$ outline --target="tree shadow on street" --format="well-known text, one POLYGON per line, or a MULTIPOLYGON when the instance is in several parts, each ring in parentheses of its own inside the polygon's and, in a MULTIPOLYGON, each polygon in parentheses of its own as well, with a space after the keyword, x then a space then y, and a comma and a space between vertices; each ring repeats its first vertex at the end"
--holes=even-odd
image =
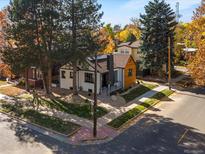
POLYGON ((8 118, 3 120, 8 121, 11 123, 10 129, 14 131, 20 142, 38 142, 43 144, 55 152, 60 154, 65 153, 99 154, 110 153, 125 154, 151 154, 149 153, 157 154, 170 154, 197 153, 205 153, 205 134, 197 132, 199 130, 179 123, 175 123, 172 119, 160 116, 153 114, 146 114, 136 124, 132 126, 124 132, 112 140, 106 143, 94 145, 86 145, 82 146, 78 145, 74 146, 60 141, 55 139, 42 134, 28 128, 28 124, 22 124, 8 118), (178 142, 186 130, 190 130, 183 138, 178 144, 178 142))

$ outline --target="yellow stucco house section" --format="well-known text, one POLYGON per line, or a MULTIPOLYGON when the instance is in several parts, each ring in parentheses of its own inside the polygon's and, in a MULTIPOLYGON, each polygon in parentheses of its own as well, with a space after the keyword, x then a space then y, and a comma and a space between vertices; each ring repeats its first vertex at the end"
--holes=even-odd
POLYGON ((124 70, 124 88, 126 89, 132 87, 136 82, 136 64, 133 58, 132 57, 131 55, 128 61, 124 70))

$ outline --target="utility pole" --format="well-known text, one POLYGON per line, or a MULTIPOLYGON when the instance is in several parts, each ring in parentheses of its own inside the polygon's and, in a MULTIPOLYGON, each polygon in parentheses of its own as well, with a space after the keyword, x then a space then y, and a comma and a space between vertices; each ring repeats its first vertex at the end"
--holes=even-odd
POLYGON ((171 39, 172 38, 168 37, 168 78, 169 88, 171 91, 171 39))
POLYGON ((180 18, 183 16, 180 14, 180 10, 179 6, 180 8, 180 3, 178 1, 176 4, 176 14, 175 12, 176 16, 176 20, 178 24, 180 22, 180 18))
POLYGON ((97 112, 96 114, 97 108, 97 52, 95 55, 95 71, 94 75, 95 73, 94 77, 95 75, 94 81, 95 79, 94 84, 94 97, 93 112, 93 137, 96 137, 97 135, 97 114, 96 116, 97 112))

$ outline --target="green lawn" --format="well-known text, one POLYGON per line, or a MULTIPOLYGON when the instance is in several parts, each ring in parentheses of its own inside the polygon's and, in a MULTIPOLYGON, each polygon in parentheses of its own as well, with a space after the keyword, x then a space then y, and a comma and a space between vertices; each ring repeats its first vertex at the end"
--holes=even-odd
POLYGON ((53 130, 61 133, 67 135, 71 134, 71 133, 80 128, 81 127, 73 123, 64 121, 58 118, 53 117, 42 114, 34 110, 24 110, 20 107, 18 107, 13 105, 7 104, 2 104, 2 111, 13 115, 14 116, 22 118, 28 120, 28 121, 53 130))
POLYGON ((143 94, 157 87, 157 85, 155 84, 149 84, 145 83, 147 84, 142 84, 138 87, 132 90, 128 93, 121 96, 127 101, 125 102, 129 102, 133 100, 143 94))
POLYGON ((164 90, 156 94, 152 97, 143 103, 132 109, 115 119, 109 123, 107 124, 110 126, 114 128, 119 128, 125 123, 131 119, 137 116, 143 112, 144 111, 145 111, 150 107, 158 103, 162 98, 167 97, 174 93, 175 92, 167 89, 165 90, 164 90))
MULTIPOLYGON (((87 104, 85 103, 81 105, 79 104, 74 104, 68 103, 64 101, 58 100, 43 100, 42 104, 45 106, 70 114, 73 114, 83 118, 90 119, 92 119, 91 107, 88 102, 87 104)), ((97 110, 97 116, 98 118, 103 116, 109 112, 104 108, 100 107, 98 107, 97 110)))

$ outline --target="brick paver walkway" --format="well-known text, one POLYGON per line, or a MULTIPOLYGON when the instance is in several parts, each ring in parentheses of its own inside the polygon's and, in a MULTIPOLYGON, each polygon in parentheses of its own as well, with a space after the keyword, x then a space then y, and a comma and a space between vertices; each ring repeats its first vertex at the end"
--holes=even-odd
MULTIPOLYGON (((84 142, 93 140, 93 129, 91 128, 82 127, 77 133, 73 135, 70 139, 73 143, 79 143, 84 141, 84 142)), ((118 132, 108 127, 104 126, 99 128, 98 127, 97 134, 97 139, 95 139, 95 141, 100 140, 106 139, 108 138, 112 138, 118 135, 118 132)))

